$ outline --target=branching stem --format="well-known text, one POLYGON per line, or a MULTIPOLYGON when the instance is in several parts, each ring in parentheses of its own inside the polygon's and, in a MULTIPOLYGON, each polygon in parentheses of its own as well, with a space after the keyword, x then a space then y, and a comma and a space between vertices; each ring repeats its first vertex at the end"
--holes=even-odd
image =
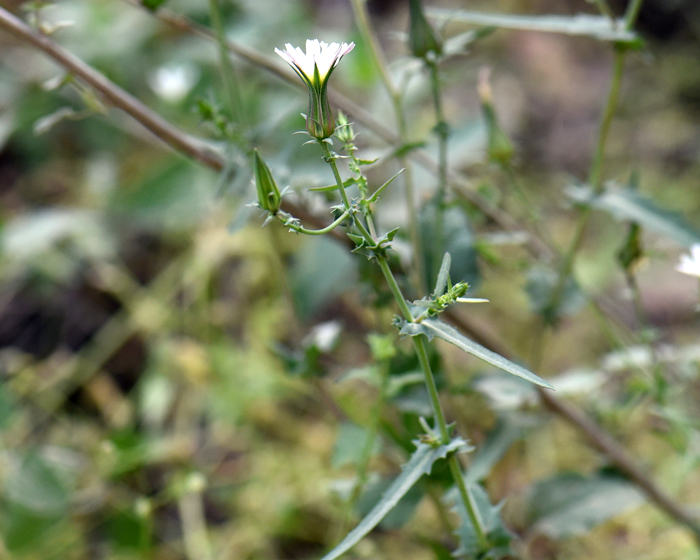
POLYGON ((321 229, 315 230, 310 230, 292 223, 286 224, 286 226, 292 229, 298 233, 309 235, 322 235, 328 233, 343 223, 349 215, 351 211, 350 209, 347 209, 342 215, 333 222, 326 227, 321 229))
MULTIPOLYGON (((416 352, 424 377, 442 444, 447 445, 450 440, 450 434, 429 360, 423 335, 412 337, 416 352)), ((460 497, 469 516, 482 549, 487 550, 489 546, 489 542, 473 498, 464 480, 461 467, 454 452, 448 458, 448 464, 454 481, 459 491, 460 497)), ((378 254, 376 259, 398 306, 405 320, 413 322, 414 318, 409 306, 390 268, 385 256, 378 254)), ((326 160, 332 168, 338 188, 345 205, 349 209, 349 201, 335 161, 326 142, 319 141, 325 155, 326 160)), ((376 242, 358 219, 354 224, 366 240, 376 245, 376 242)))

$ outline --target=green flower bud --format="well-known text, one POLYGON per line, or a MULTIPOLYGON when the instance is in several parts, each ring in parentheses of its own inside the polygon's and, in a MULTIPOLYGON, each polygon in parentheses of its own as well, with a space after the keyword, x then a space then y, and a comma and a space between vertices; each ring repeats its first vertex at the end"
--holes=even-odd
POLYGON ((348 122, 347 116, 342 112, 339 111, 338 116, 338 125, 336 133, 336 137, 344 144, 348 144, 353 143, 356 136, 353 129, 352 124, 348 122))
MULTIPOLYGON (((314 86, 309 88, 309 105, 308 112, 306 116, 306 127, 307 131, 311 136, 321 140, 332 136, 335 130, 335 123, 328 99, 327 94, 327 81, 322 81, 318 87, 314 86)), ((316 66, 316 75, 318 75, 318 69, 316 66)))
POLYGON ((422 5, 420 0, 409 0, 410 14, 410 18, 409 37, 408 42, 411 53, 418 58, 425 58, 429 52, 439 55, 442 51, 442 41, 438 32, 433 28, 424 15, 422 5))
POLYGON ((478 86, 478 91, 481 102, 482 113, 486 122, 488 139, 487 148, 487 154, 490 161, 504 165, 508 165, 512 159, 514 152, 514 148, 510 140, 504 131, 500 128, 493 105, 491 90, 489 82, 489 70, 485 68, 480 72, 478 86))
POLYGON ((256 187, 258 196, 258 206, 274 215, 280 209, 281 196, 280 192, 269 168, 261 157, 256 149, 254 152, 254 166, 256 187))

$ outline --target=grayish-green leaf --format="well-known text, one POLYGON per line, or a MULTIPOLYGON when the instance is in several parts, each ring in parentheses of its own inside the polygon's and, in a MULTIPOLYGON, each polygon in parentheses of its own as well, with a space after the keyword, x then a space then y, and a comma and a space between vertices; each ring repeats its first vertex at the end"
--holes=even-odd
MULTIPOLYGON (((369 431, 362 427, 349 422, 345 422, 341 424, 334 446, 331 459, 331 464, 335 469, 347 464, 355 464, 361 457, 371 435, 369 431)), ((379 439, 375 439, 372 452, 374 455, 379 449, 379 439)))
POLYGON ((537 265, 528 272, 525 289, 530 299, 530 304, 533 311, 541 315, 550 324, 562 316, 575 314, 587 301, 586 296, 579 288, 573 277, 567 279, 563 292, 560 297, 556 309, 553 302, 554 292, 558 288, 559 276, 557 271, 537 265))
POLYGON ((297 310, 303 318, 307 318, 336 296, 355 285, 357 274, 356 268, 357 263, 339 244, 324 237, 319 236, 307 241, 296 256, 292 271, 292 291, 297 310))
POLYGON ((679 213, 661 208, 651 200, 641 195, 634 188, 610 188, 603 193, 596 196, 588 186, 572 186, 567 189, 567 194, 577 202, 587 204, 609 213, 619 220, 624 221, 636 222, 646 229, 665 235, 688 247, 700 242, 700 232, 687 222, 679 213))
POLYGON ((642 494, 631 484, 621 479, 609 476, 600 476, 586 477, 575 473, 559 474, 536 485, 530 495, 529 515, 533 530, 547 535, 553 538, 562 538, 585 533, 598 524, 639 505, 644 501, 642 494))
POLYGON ((469 221, 462 208, 453 206, 442 211, 442 241, 439 240, 439 231, 437 227, 439 210, 435 201, 431 201, 421 209, 419 218, 421 237, 423 241, 423 248, 427 286, 432 286, 439 272, 443 257, 443 251, 449 252, 451 256, 450 277, 454 283, 462 281, 467 282, 472 288, 478 284, 480 278, 474 236, 469 221))
POLYGON ((480 26, 555 33, 580 36, 588 36, 599 40, 631 43, 637 41, 637 35, 625 29, 624 23, 621 19, 614 23, 608 17, 585 14, 578 14, 574 16, 545 15, 539 16, 498 14, 492 14, 463 10, 454 10, 435 8, 426 10, 428 15, 440 20, 457 21, 480 26))
MULTIPOLYGON (((420 502, 423 498, 425 494, 425 485, 417 483, 404 495, 394 507, 381 521, 378 525, 380 529, 387 530, 394 530, 402 527, 411 520, 420 502)), ((369 484, 358 501, 356 508, 360 516, 364 516, 368 514, 393 482, 395 478, 383 478, 369 484)))
MULTIPOLYGON (((482 522, 484 530, 489 540, 490 546, 488 558, 494 560, 506 557, 512 554, 509 544, 512 537, 503 525, 500 514, 501 504, 495 506, 491 504, 488 496, 483 488, 477 484, 468 484, 468 489, 473 499, 478 515, 482 522)), ((472 558, 477 557, 482 558, 481 553, 486 552, 481 550, 480 543, 469 516, 456 488, 454 488, 445 496, 445 502, 451 505, 453 510, 459 515, 460 523, 454 534, 459 538, 459 548, 452 554, 457 557, 466 556, 472 558)))
POLYGON ((501 414, 495 428, 489 433, 485 442, 479 446, 478 451, 471 460, 468 471, 465 476, 465 480, 469 483, 475 483, 483 479, 489 474, 493 467, 503 456, 515 441, 519 440, 523 435, 524 424, 519 417, 514 417, 513 414, 501 414))
POLYGON ((58 514, 67 507, 69 499, 69 485, 59 470, 60 466, 35 453, 30 453, 12 467, 6 490, 6 495, 10 502, 20 505, 36 515, 47 516, 58 514))
POLYGON ((466 442, 460 438, 456 438, 446 445, 434 447, 424 443, 419 443, 410 460, 404 466, 402 472, 384 494, 381 500, 362 520, 354 530, 349 533, 343 541, 321 560, 333 560, 349 550, 375 527, 424 474, 429 474, 434 463, 438 460, 446 457, 448 453, 454 452, 465 448, 466 442))
POLYGON ((422 334, 431 339, 435 336, 453 344, 465 351, 505 371, 541 386, 554 389, 549 383, 537 375, 496 353, 491 351, 468 338, 452 327, 435 318, 427 318, 419 323, 400 322, 401 329, 399 333, 414 336, 422 334))

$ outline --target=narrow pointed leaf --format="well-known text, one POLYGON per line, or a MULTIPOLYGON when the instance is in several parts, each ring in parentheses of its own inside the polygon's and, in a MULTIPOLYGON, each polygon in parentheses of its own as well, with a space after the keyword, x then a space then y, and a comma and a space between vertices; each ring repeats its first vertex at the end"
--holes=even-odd
POLYGON ((553 389, 552 385, 534 373, 471 340, 452 327, 435 318, 427 318, 419 323, 400 322, 401 329, 399 333, 414 336, 422 334, 431 339, 435 336, 453 344, 465 351, 507 372, 527 380, 543 387, 553 389))
POLYGON ((454 10, 435 8, 426 10, 428 15, 437 19, 462 22, 480 26, 557 33, 590 37, 600 40, 633 43, 639 39, 636 34, 625 29, 624 22, 620 21, 613 23, 608 17, 585 14, 579 14, 572 16, 546 15, 536 16, 523 15, 493 14, 462 10, 454 10))
POLYGON ((451 265, 451 256, 449 252, 445 252, 439 273, 437 279, 435 290, 433 295, 436 297, 440 297, 444 294, 447 283, 449 277, 449 273, 451 265))
POLYGON ((376 201, 380 192, 390 184, 399 175, 405 170, 403 168, 400 170, 393 176, 377 189, 370 198, 369 201, 371 203, 376 201))
POLYGON ((336 184, 330 185, 318 187, 312 187, 308 189, 309 191, 316 192, 328 192, 337 191, 338 189, 337 183, 336 184))
POLYGON ((529 518, 532 530, 556 539, 579 535, 591 530, 595 526, 639 505, 644 502, 644 497, 635 486, 624 480, 612 476, 599 474, 588 477, 575 473, 563 473, 535 484, 529 496, 529 518))
POLYGON ((381 500, 362 520, 354 530, 349 533, 341 543, 325 556, 321 560, 333 560, 349 550, 373 529, 381 521, 424 474, 430 473, 433 465, 437 460, 445 458, 448 453, 466 448, 466 442, 460 438, 455 438, 449 444, 433 447, 425 443, 419 443, 415 451, 408 462, 404 466, 402 472, 384 494, 381 500))

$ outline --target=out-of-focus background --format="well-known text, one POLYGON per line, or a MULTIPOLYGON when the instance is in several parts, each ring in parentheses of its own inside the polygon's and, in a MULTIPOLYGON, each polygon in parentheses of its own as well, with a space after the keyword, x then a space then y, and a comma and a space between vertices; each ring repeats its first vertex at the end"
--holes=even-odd
MULTIPOLYGON (((377 400, 379 368, 401 373, 387 399, 370 465, 370 484, 357 505, 366 512, 407 457, 405 443, 426 405, 409 349, 389 327, 393 311, 374 290, 370 267, 333 240, 292 235, 275 223, 263 229, 257 212, 244 207, 256 197, 247 162, 230 155, 233 172, 224 177, 174 152, 31 46, 0 32, 0 557, 35 559, 318 559, 359 518, 344 505, 377 400), (392 342, 399 350, 390 360, 381 348, 392 342)), ((615 261, 628 227, 598 212, 576 265, 577 279, 614 319, 581 306, 548 337, 539 374, 562 381, 559 397, 572 400, 614 435, 665 490, 687 505, 700 504, 698 281, 674 270, 684 246, 662 231, 644 232, 645 254, 636 276, 643 312, 635 314, 630 287, 615 261)), ((502 428, 498 457, 484 483, 528 559, 677 559, 698 557, 691 534, 630 490, 617 497, 592 484, 589 502, 554 498, 559 490, 605 471, 607 463, 574 429, 536 405, 531 391, 440 345, 442 360, 436 363, 449 417, 477 447, 502 428)), ((468 175, 473 187, 519 219, 524 217, 502 174, 485 160, 486 133, 476 88, 479 71, 488 66, 498 119, 517 149, 513 169, 552 237, 564 248, 578 213, 564 189, 586 181, 611 75, 612 45, 586 37, 500 30, 480 40, 442 67, 445 112, 451 128, 450 165, 468 175)), ((635 180, 640 196, 700 229, 700 5, 696 0, 645 0, 636 26, 646 45, 628 55, 619 103, 606 152, 605 178, 623 185, 635 180)), ((5 0, 2 7, 55 30, 50 37, 182 129, 227 151, 214 124, 202 112, 225 104, 216 43, 165 24, 151 13, 122 0, 62 0, 45 4, 5 0)), ((228 38, 272 57, 274 48, 312 38, 358 43, 333 74, 333 85, 389 127, 395 127, 390 103, 345 0, 226 0, 222 2, 228 38)), ((246 134, 266 158, 281 185, 297 190, 299 204, 324 217, 324 200, 305 191, 333 180, 315 148, 291 133, 302 128, 307 93, 234 56, 246 117, 246 134)), ((535 317, 526 287, 537 266, 522 245, 470 208, 465 263, 474 296, 490 298, 491 304, 460 311, 526 362, 535 317)), ((347 557, 425 559, 442 558, 455 547, 443 524, 438 482, 423 486, 347 557)), ((368 1, 367 6, 379 39, 404 90, 409 137, 434 153, 434 118, 427 75, 406 51, 407 1, 368 1)), ((595 3, 582 0, 506 0, 493 2, 429 2, 426 6, 529 15, 595 13, 595 3)), ((357 124, 363 158, 384 157, 367 172, 378 185, 396 172, 390 146, 357 124)), ((377 205, 385 226, 405 225, 406 206, 398 186, 377 205)), ((210 26, 207 1, 169 0, 164 7, 210 26)), ((420 201, 428 200, 436 179, 417 166, 413 170, 420 201)), ((469 28, 451 21, 443 31, 450 37, 469 28)), ((615 0, 609 6, 620 15, 626 2, 615 0)))

